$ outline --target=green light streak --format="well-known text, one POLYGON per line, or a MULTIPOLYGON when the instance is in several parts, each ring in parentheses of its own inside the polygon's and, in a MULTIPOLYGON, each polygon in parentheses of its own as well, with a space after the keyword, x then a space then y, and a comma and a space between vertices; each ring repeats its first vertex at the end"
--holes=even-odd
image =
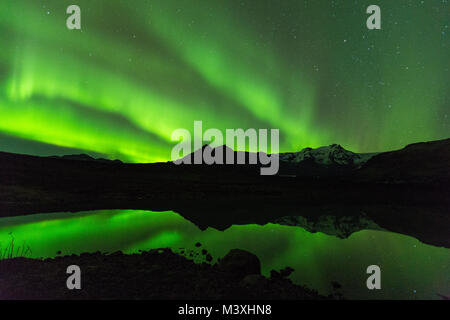
POLYGON ((256 3, 248 1, 200 1, 193 5, 188 0, 116 2, 79 0, 78 4, 82 9, 82 32, 65 29, 65 9, 68 4, 62 1, 5 0, 0 5, 0 130, 10 135, 54 145, 101 153, 130 162, 166 161, 170 159, 171 133, 178 128, 192 129, 194 120, 202 120, 205 128, 280 129, 280 152, 337 143, 357 152, 379 151, 400 148, 409 143, 448 137, 448 68, 443 68, 448 52, 445 6, 437 0, 421 5, 400 6, 396 3, 385 4, 383 10, 391 12, 395 20, 386 17, 383 32, 369 33, 362 23, 366 2, 359 8, 344 2, 331 9, 325 3, 289 2, 278 4, 265 0, 256 3))

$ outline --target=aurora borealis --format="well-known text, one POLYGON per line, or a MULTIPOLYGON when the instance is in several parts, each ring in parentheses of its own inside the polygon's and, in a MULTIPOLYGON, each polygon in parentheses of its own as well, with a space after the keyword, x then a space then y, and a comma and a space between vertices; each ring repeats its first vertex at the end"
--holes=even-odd
POLYGON ((0 7, 0 150, 42 155, 82 152, 133 162, 168 161, 173 142, 169 141, 172 131, 178 128, 192 129, 193 120, 201 120, 208 128, 280 128, 281 152, 337 143, 356 152, 375 152, 401 148, 406 144, 449 137, 449 48, 448 33, 449 11, 447 0, 357 1, 335 0, 326 1, 296 0, 276 1, 230 0, 226 1, 160 0, 111 1, 63 0, 40 1, 24 0, 2 0, 0 7), (81 6, 82 30, 68 30, 65 23, 67 7, 73 3, 81 6), (379 4, 382 14, 382 30, 368 30, 366 8, 372 4, 379 4))

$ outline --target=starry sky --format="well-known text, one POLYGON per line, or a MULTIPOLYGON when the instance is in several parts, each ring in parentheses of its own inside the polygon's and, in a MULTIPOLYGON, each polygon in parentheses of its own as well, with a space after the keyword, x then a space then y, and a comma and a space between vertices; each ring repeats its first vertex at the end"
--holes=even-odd
POLYGON ((270 0, 123 0, 2 0, 0 4, 0 150, 37 155, 84 153, 132 162, 168 161, 173 145, 171 134, 177 128, 193 129, 193 120, 203 120, 203 128, 263 128, 280 130, 280 151, 284 152, 337 143, 355 152, 374 152, 398 149, 410 143, 450 137, 449 66, 449 0, 322 0, 270 0), (382 30, 368 30, 366 8, 374 3, 381 7, 382 30), (66 8, 73 3, 81 7, 81 30, 68 30, 66 8))

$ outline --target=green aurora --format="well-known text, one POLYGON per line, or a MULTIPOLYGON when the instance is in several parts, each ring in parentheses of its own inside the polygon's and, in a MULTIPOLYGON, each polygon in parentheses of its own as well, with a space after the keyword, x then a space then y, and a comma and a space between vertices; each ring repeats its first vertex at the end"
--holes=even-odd
POLYGON ((172 131, 178 128, 192 129, 194 120, 202 120, 205 128, 280 128, 281 152, 336 143, 357 152, 383 151, 401 148, 406 144, 449 137, 449 53, 448 31, 449 13, 447 0, 410 1, 362 0, 307 1, 195 0, 76 1, 56 0, 43 1, 21 0, 2 0, 0 7, 0 150, 41 155, 81 152, 133 162, 168 161, 174 142, 170 141, 172 131), (73 3, 81 7, 82 30, 67 30, 65 9, 73 3), (368 30, 366 8, 371 4, 378 4, 382 11, 382 30, 368 30))

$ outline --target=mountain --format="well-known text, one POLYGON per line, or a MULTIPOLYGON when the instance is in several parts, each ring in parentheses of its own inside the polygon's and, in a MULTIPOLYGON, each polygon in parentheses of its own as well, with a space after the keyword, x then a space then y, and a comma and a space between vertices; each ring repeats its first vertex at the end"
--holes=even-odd
POLYGON ((300 164, 306 161, 311 161, 317 164, 328 166, 336 165, 341 166, 353 166, 357 168, 361 167, 365 162, 378 153, 372 153, 360 154, 349 151, 337 144, 333 144, 329 146, 320 147, 315 149, 309 148, 302 149, 301 151, 294 153, 280 153, 280 160, 292 164, 300 164))
MULTIPOLYGON (((334 165, 351 165, 359 168, 372 157, 379 153, 368 153, 360 154, 349 151, 337 144, 331 144, 333 145, 320 147, 315 149, 311 148, 305 148, 298 152, 280 153, 279 156, 280 161, 292 164, 300 164, 304 162, 312 161, 318 164, 327 166, 334 165)), ((183 160, 191 159, 191 164, 195 156, 200 156, 205 152, 210 152, 214 156, 218 151, 225 156, 225 154, 235 154, 235 159, 237 155, 245 155, 247 160, 251 152, 235 151, 225 145, 213 148, 209 145, 204 145, 202 148, 197 150, 183 158, 183 160)))
POLYGON ((54 156, 50 156, 47 158, 61 159, 66 160, 85 161, 99 162, 108 163, 113 162, 118 163, 122 163, 122 161, 115 159, 117 160, 112 160, 101 158, 94 158, 89 155, 85 154, 75 154, 71 155, 54 156))
POLYGON ((337 144, 331 144, 333 145, 321 147, 315 149, 307 148, 295 153, 280 153, 280 174, 284 175, 307 176, 321 177, 332 176, 341 176, 349 173, 354 170, 358 169, 372 157, 376 155, 377 153, 358 154, 345 149, 337 144))
MULTIPOLYGON (((450 181, 450 139, 411 144, 400 150, 378 153, 354 153, 337 144, 315 148, 305 148, 298 152, 279 153, 280 166, 278 175, 283 176, 313 178, 323 178, 344 177, 359 180, 397 183, 404 182, 419 182, 432 183, 440 181, 450 181)), ((228 171, 232 170, 245 171, 254 174, 259 174, 259 170, 255 170, 262 166, 259 162, 259 156, 264 153, 253 153, 233 150, 225 145, 214 148, 205 144, 202 148, 186 156, 182 160, 188 163, 194 164, 194 158, 202 159, 203 166, 210 167, 214 170, 221 170, 228 171), (216 165, 210 166, 203 163, 203 153, 211 154, 214 158, 218 153, 225 164, 228 157, 233 159, 235 164, 240 159, 244 159, 246 166, 220 166, 216 165), (254 159, 256 163, 250 165, 250 159, 254 159)), ((121 163, 120 160, 97 159, 85 154, 54 156, 48 158, 67 160, 108 163, 121 163)))
POLYGON ((235 151, 227 146, 225 145, 219 146, 214 148, 209 145, 203 145, 201 149, 199 149, 188 155, 180 159, 182 163, 187 164, 194 164, 198 161, 201 161, 201 164, 204 164, 204 157, 205 153, 209 154, 213 157, 221 160, 223 164, 227 162, 227 157, 229 158, 232 157, 235 164, 237 160, 242 155, 246 161, 244 162, 248 163, 248 157, 249 153, 247 152, 235 151))
POLYGON ((450 181, 450 139, 411 144, 400 150, 381 153, 371 158, 357 173, 356 178, 369 181, 378 181, 386 183, 439 183, 446 187, 450 181))
MULTIPOLYGON (((450 139, 411 144, 400 150, 378 153, 354 153, 337 144, 315 148, 305 148, 298 152, 280 153, 279 158, 280 162, 278 176, 304 178, 340 178, 361 180, 373 182, 419 182, 432 183, 440 181, 450 181, 450 139)), ((204 152, 214 156, 218 153, 222 155, 223 163, 226 163, 227 156, 234 159, 235 164, 238 158, 245 159, 245 163, 249 164, 250 159, 258 160, 261 153, 254 153, 238 151, 234 151, 225 145, 214 148, 206 145, 182 159, 194 163, 194 157, 202 158, 204 152)), ((241 166, 211 166, 218 170, 246 170, 258 175, 260 171, 253 170, 263 166, 258 162, 253 165, 241 166)))

